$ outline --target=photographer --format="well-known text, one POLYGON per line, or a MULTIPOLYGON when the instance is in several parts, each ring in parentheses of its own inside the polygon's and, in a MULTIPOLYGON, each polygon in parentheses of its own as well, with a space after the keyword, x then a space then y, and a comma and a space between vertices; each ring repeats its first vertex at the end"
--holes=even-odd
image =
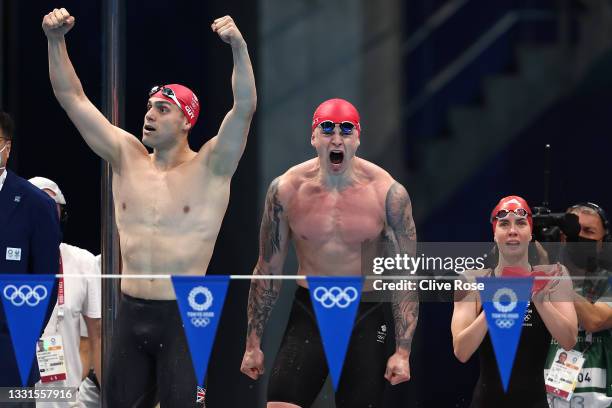
MULTIPOLYGON (((609 256, 610 227, 608 218, 602 208, 595 204, 586 202, 571 206, 565 213, 576 215, 580 227, 577 234, 562 234, 561 261, 568 269, 573 279, 575 293, 574 302, 580 328, 577 344, 574 349, 582 353, 585 361, 577 380, 577 385, 570 402, 549 394, 548 399, 550 408, 572 407, 576 405, 594 408, 609 407, 612 403, 612 337, 609 329, 612 328, 612 307, 605 301, 610 299, 608 279, 610 275, 609 256)), ((559 347, 554 341, 549 350, 546 367, 550 366, 559 347)))

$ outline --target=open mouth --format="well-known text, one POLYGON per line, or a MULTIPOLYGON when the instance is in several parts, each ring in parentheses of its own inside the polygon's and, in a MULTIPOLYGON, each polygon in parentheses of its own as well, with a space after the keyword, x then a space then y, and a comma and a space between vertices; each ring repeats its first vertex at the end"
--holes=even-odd
POLYGON ((331 152, 330 153, 330 162, 333 164, 338 164, 342 163, 344 157, 344 153, 340 151, 333 151, 331 152))
POLYGON ((144 130, 149 131, 147 132, 155 131, 155 128, 150 125, 144 125, 144 130))

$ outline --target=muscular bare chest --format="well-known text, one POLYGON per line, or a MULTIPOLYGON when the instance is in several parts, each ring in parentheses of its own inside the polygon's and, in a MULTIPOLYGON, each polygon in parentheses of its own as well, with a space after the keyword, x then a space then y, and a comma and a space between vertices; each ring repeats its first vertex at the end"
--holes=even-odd
POLYGON ((113 183, 114 196, 118 222, 124 225, 134 224, 174 231, 196 230, 207 226, 211 217, 215 218, 224 213, 229 197, 229 185, 226 190, 221 186, 216 186, 215 191, 211 192, 211 186, 207 186, 206 175, 187 166, 183 168, 165 172, 159 172, 146 163, 134 165, 131 171, 114 178, 113 183))
POLYGON ((288 216, 290 227, 295 239, 312 243, 338 241, 347 244, 356 244, 379 237, 384 225, 384 211, 373 189, 366 186, 361 186, 339 192, 335 191, 331 192, 316 188, 302 188, 289 204, 288 216))

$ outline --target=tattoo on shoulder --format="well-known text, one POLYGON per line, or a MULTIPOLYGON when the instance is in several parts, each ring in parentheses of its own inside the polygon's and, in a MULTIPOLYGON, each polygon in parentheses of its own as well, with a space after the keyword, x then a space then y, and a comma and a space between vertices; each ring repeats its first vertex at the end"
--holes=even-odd
POLYGON ((261 250, 264 261, 269 262, 273 256, 280 251, 280 218, 284 209, 278 198, 278 186, 280 178, 276 178, 271 184, 267 192, 264 212, 261 226, 260 235, 261 250))
POLYGON ((412 216, 412 208, 410 198, 405 188, 400 184, 396 182, 388 189, 385 204, 385 208, 387 223, 395 235, 399 242, 401 239, 416 240, 416 230, 412 216))

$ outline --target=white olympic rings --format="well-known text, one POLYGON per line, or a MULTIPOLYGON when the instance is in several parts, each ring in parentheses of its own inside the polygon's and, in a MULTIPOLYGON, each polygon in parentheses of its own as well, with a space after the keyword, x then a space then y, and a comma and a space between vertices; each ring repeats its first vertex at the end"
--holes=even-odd
POLYGON ((358 298, 358 292, 356 288, 350 286, 343 288, 335 286, 328 289, 326 287, 320 286, 313 291, 313 298, 320 303, 323 307, 328 308, 336 307, 343 308, 347 307, 358 298))
POLYGON ((46 298, 48 293, 46 288, 42 285, 37 285, 32 288, 30 285, 22 285, 18 287, 11 284, 4 287, 3 294, 5 298, 11 302, 14 306, 19 307, 25 304, 31 307, 37 306, 40 302, 46 298))
POLYGON ((206 317, 201 318, 199 317, 194 317, 192 318, 191 319, 191 323, 196 327, 201 328, 205 327, 210 323, 210 319, 206 317))
POLYGON ((496 318, 495 323, 499 328, 503 329, 507 329, 511 328, 514 324, 515 323, 513 319, 497 319, 496 318))

